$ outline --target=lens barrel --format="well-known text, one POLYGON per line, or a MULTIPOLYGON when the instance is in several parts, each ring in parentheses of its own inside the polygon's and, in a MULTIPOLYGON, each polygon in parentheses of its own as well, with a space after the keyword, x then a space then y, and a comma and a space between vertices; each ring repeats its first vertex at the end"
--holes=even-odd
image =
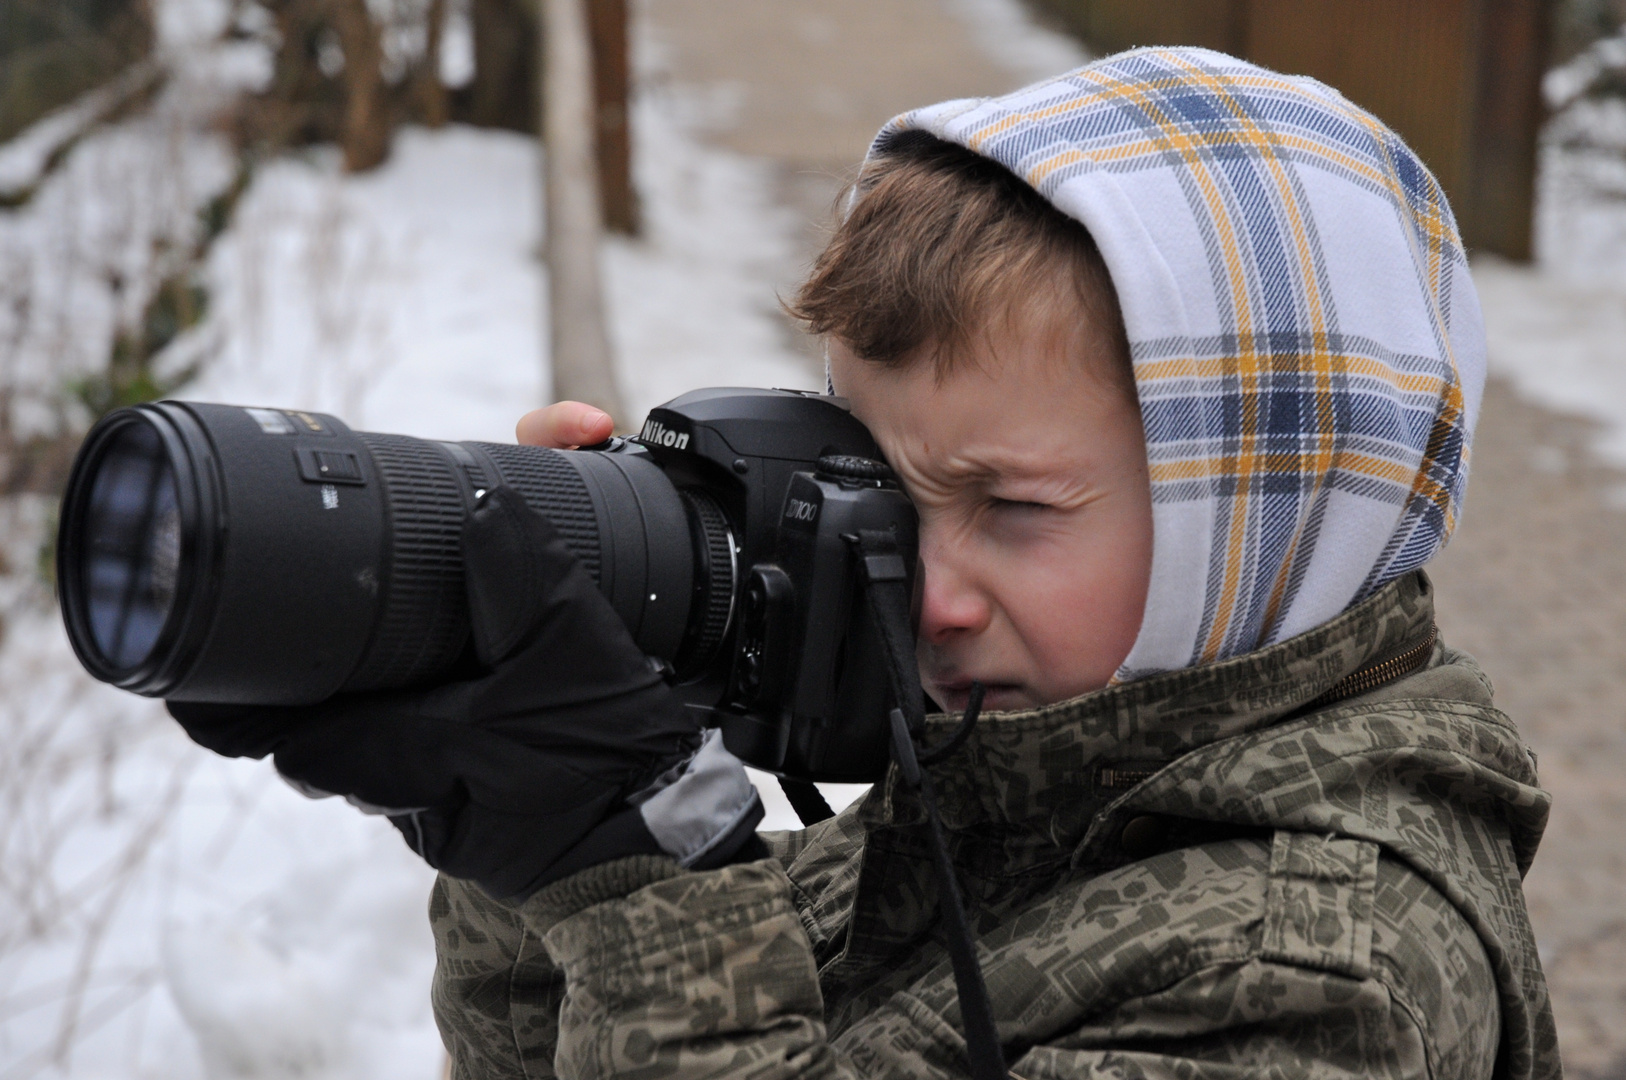
POLYGON ((83 665, 98 678, 138 693, 177 700, 291 705, 313 703, 339 692, 409 687, 444 679, 466 654, 470 629, 460 542, 464 517, 488 488, 509 484, 550 521, 646 651, 691 671, 712 662, 728 633, 737 573, 730 519, 706 491, 680 489, 641 452, 568 452, 500 444, 440 442, 352 430, 326 414, 163 401, 115 411, 93 427, 77 457, 64 498, 58 540, 58 586, 70 639, 83 665))

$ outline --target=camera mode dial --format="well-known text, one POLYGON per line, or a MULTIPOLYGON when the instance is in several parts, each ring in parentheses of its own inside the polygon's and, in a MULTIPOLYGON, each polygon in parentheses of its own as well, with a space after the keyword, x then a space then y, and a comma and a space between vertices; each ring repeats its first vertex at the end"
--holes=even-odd
POLYGON ((838 480, 853 480, 875 483, 896 480, 895 472, 885 463, 874 459, 852 455, 824 455, 817 459, 816 470, 818 475, 824 478, 838 480))

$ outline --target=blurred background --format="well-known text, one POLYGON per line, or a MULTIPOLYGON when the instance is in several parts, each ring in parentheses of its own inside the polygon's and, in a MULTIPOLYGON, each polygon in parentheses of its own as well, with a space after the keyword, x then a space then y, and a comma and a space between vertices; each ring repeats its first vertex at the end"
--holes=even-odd
MULTIPOLYGON (((572 386, 548 309, 549 281, 584 272, 602 287, 601 353, 625 428, 677 392, 712 384, 820 387, 818 351, 778 311, 823 239, 832 204, 880 123, 908 106, 1000 92, 1132 44, 1205 44, 1331 83, 1399 129, 1443 181, 1470 246, 1490 337, 1491 372, 1463 525, 1434 570, 1445 640, 1478 656, 1535 750, 1556 807, 1527 888, 1570 1076, 1626 1078, 1626 497, 1626 0, 581 0, 592 78, 579 91, 597 149, 597 177, 549 171, 537 134, 560 93, 535 0, 0 0, 0 1077, 434 1079, 445 1065, 426 997, 433 956, 424 912, 430 876, 383 822, 294 794, 264 764, 223 761, 194 748, 155 704, 95 684, 79 671, 58 624, 52 593, 54 506, 79 437, 109 408, 170 395, 331 411, 358 427, 442 438, 509 440, 516 416, 572 386), (544 175, 596 191, 604 229, 574 266, 544 237, 544 175)), ((794 821, 770 787, 776 825, 794 821)))

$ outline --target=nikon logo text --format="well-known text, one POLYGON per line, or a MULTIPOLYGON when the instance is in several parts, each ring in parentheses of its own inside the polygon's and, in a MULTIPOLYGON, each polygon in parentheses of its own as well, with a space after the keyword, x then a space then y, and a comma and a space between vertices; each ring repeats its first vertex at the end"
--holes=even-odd
POLYGON ((640 438, 646 445, 659 446, 680 450, 686 450, 690 438, 690 434, 677 432, 667 428, 656 420, 648 419, 641 432, 640 438))
POLYGON ((787 502, 784 519, 805 522, 811 522, 817 517, 818 507, 815 503, 797 499, 791 499, 787 502))

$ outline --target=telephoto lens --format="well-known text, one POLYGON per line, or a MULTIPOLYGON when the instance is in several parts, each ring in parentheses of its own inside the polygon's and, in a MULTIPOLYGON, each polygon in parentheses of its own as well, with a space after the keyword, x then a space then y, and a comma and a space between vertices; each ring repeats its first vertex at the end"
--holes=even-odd
POLYGON ((75 461, 62 503, 57 544, 58 595, 72 646, 93 677, 134 692, 176 701, 252 705, 308 705, 341 694, 431 686, 477 675, 462 554, 463 523, 485 492, 506 484, 548 520, 646 653, 664 664, 680 699, 722 730, 729 749, 759 768, 808 779, 872 781, 886 762, 891 686, 880 632, 869 612, 855 543, 884 535, 909 583, 915 579, 916 512, 867 431, 838 397, 789 390, 710 388, 692 391, 652 410, 638 436, 575 451, 353 431, 333 416, 303 411, 167 401, 116 410, 92 427, 75 461))
POLYGON ((91 430, 75 462, 63 503, 58 542, 59 593, 71 640, 83 665, 99 679, 142 694, 180 700, 254 704, 309 704, 343 691, 376 690, 431 683, 454 669, 470 637, 459 540, 465 514, 488 488, 508 483, 542 513, 591 574, 645 651, 679 667, 701 668, 718 653, 733 602, 736 546, 727 514, 704 489, 679 489, 644 452, 572 452, 501 444, 440 442, 351 430, 331 416, 300 411, 161 401, 112 412, 91 430))

